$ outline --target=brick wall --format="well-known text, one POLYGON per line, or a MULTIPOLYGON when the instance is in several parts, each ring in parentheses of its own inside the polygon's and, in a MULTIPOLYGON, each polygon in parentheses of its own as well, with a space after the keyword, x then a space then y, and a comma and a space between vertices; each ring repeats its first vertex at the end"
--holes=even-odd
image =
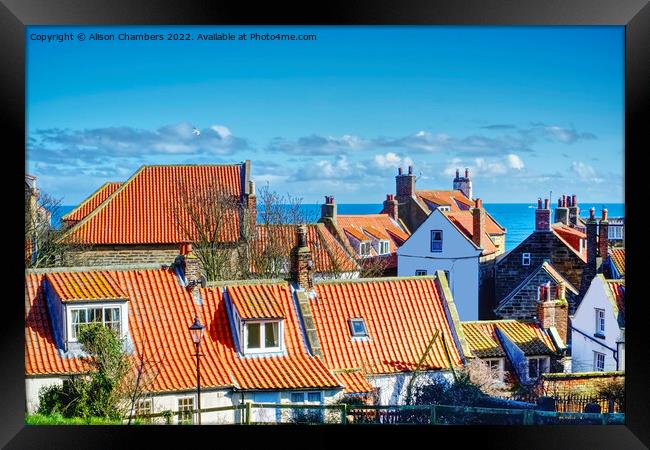
POLYGON ((495 291, 497 303, 506 296, 545 261, 549 260, 554 267, 574 286, 578 289, 581 283, 582 274, 585 264, 582 259, 557 238, 552 232, 534 232, 523 242, 506 256, 497 264, 495 272, 495 291), (522 253, 531 253, 531 263, 528 267, 522 265, 522 253))
POLYGON ((567 375, 543 375, 543 391, 548 394, 556 393, 559 395, 575 394, 586 395, 596 395, 600 387, 612 381, 619 382, 624 382, 625 377, 623 373, 602 373, 565 374, 567 375))
POLYGON ((69 266, 106 266, 143 263, 144 264, 172 264, 179 253, 178 245, 174 244, 168 245, 126 245, 104 246, 94 246, 88 250, 78 251, 71 251, 66 255, 64 265, 69 266))

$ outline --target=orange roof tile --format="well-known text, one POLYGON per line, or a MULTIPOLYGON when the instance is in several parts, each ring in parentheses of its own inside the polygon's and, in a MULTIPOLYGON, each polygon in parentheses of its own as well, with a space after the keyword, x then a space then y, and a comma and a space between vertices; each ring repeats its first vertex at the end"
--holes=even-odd
POLYGON ((506 355, 496 336, 496 328, 498 327, 527 355, 541 355, 555 353, 556 349, 549 335, 537 323, 514 320, 495 320, 491 321, 483 321, 461 322, 462 328, 472 353, 477 357, 502 357, 506 355))
POLYGON ((355 226, 353 226, 342 227, 344 231, 352 236, 356 239, 363 242, 363 241, 367 241, 371 240, 371 238, 363 233, 363 231, 354 227, 355 226))
POLYGON ((617 317, 620 326, 623 327, 625 326, 625 284, 624 280, 605 280, 608 282, 606 284, 615 302, 615 306, 619 313, 617 317))
POLYGON ((586 245, 582 246, 582 251, 580 251, 580 239, 586 239, 586 234, 561 223, 556 223, 551 226, 552 233, 557 237, 578 256, 579 256, 584 263, 587 259, 587 252, 586 245))
POLYGON ((62 217, 62 220, 71 225, 81 220, 94 210, 105 200, 123 184, 120 182, 107 182, 101 186, 101 187, 74 209, 62 217))
POLYGON ((360 370, 355 370, 353 371, 334 371, 335 376, 344 387, 344 394, 355 393, 371 393, 374 389, 367 379, 360 370))
MULTIPOLYGON (((135 347, 135 357, 141 357, 155 366, 157 372, 152 383, 145 390, 152 392, 194 389, 196 384, 195 349, 188 330, 194 316, 198 316, 206 331, 201 346, 201 384, 206 388, 236 386, 242 389, 263 389, 334 388, 342 385, 327 369, 321 360, 308 354, 303 342, 289 286, 285 284, 274 288, 279 295, 278 302, 285 313, 285 356, 246 358, 238 355, 234 346, 221 288, 198 289, 203 305, 198 305, 191 294, 179 284, 174 271, 163 269, 151 270, 99 272, 115 279, 131 299, 129 310, 129 331, 135 347)), ((89 366, 83 359, 62 356, 55 344, 42 287, 43 275, 27 274, 26 279, 26 339, 26 375, 79 373, 88 370, 89 366)))
MULTIPOLYGON (((387 262, 386 268, 396 267, 397 262, 396 253, 397 248, 403 244, 409 237, 410 233, 403 228, 399 223, 386 214, 378 214, 354 215, 337 215, 337 225, 341 227, 347 232, 358 240, 370 240, 371 238, 365 235, 364 232, 377 239, 382 240, 387 240, 389 243, 389 252, 391 256, 387 262)), ((372 256, 378 256, 374 248, 370 250, 372 256)))
MULTIPOLYGON (((356 262, 322 223, 307 224, 307 244, 311 251, 316 273, 326 273, 338 271, 343 272, 354 272, 360 270, 356 262)), ((257 238, 254 244, 258 252, 262 252, 272 243, 276 246, 275 251, 289 257, 291 250, 297 243, 297 230, 295 225, 257 225, 257 238)))
POLYGON ((612 261, 621 277, 625 276, 625 248, 614 248, 609 250, 609 254, 612 261))
POLYGON ((98 272, 55 272, 46 274, 46 279, 62 302, 78 300, 106 300, 127 299, 127 295, 112 276, 106 273, 98 272))
MULTIPOLYGON (((67 239, 86 244, 176 244, 188 239, 195 240, 196 229, 187 213, 180 213, 180 207, 183 203, 181 188, 202 195, 217 187, 223 195, 242 199, 241 175, 243 170, 242 165, 208 165, 144 166, 83 219, 72 227, 66 235, 67 239), (187 225, 190 236, 187 236, 179 225, 178 220, 187 225)), ((220 240, 225 241, 237 241, 240 237, 239 212, 233 211, 230 217, 224 219, 224 226, 220 227, 220 240)))
MULTIPOLYGON (((444 299, 438 291, 434 277, 418 277, 418 279, 406 278, 393 278, 338 282, 322 282, 315 285, 316 296, 310 299, 310 305, 324 359, 331 369, 359 369, 366 374, 393 373, 414 370, 438 328, 445 337, 453 366, 462 364, 460 351, 455 344, 445 310, 444 299), (351 338, 349 318, 364 318, 369 338, 351 338)), ((445 369, 449 366, 440 335, 423 363, 423 369, 445 369)))
POLYGON ((240 286, 227 286, 227 293, 235 306, 238 314, 241 319, 269 318, 284 318, 285 315, 277 300, 279 294, 277 285, 244 285, 240 286))
MULTIPOLYGON (((448 212, 446 211, 442 213, 451 220, 450 221, 460 229, 471 242, 474 233, 473 226, 473 216, 471 211, 466 211, 448 212)), ((485 240, 486 244, 482 254, 485 255, 492 254, 498 250, 487 232, 486 233, 485 240)))

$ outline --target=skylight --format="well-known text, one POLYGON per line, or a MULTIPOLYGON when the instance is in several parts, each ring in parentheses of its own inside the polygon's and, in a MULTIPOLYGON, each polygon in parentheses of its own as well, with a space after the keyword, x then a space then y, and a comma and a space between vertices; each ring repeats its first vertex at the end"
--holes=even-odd
POLYGON ((364 337, 368 336, 367 329, 363 318, 351 318, 350 321, 350 325, 351 333, 353 337, 364 337))

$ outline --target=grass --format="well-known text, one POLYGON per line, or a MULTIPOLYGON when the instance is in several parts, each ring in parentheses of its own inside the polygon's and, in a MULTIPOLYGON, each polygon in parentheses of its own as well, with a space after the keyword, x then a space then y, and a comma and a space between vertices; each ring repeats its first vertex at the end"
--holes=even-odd
POLYGON ((78 417, 72 418, 67 418, 57 413, 49 415, 37 414, 26 415, 25 423, 28 425, 120 425, 123 423, 118 420, 110 420, 105 418, 97 417, 82 418, 78 417))

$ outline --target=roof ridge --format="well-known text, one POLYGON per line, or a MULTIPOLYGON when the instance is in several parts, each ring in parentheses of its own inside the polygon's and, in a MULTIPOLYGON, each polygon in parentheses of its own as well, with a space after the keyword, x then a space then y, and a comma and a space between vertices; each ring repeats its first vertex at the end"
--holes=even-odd
POLYGON ((288 284, 291 280, 288 278, 261 278, 259 279, 231 280, 219 280, 211 281, 206 283, 206 289, 218 287, 238 286, 239 285, 243 286, 254 285, 277 285, 288 284))
POLYGON ((169 270, 169 266, 157 263, 150 263, 146 264, 129 264, 109 266, 84 266, 62 267, 30 268, 25 270, 25 274, 42 274, 68 272, 107 272, 140 271, 163 270, 169 270))
POLYGON ((428 275, 418 276, 412 275, 414 276, 402 276, 380 277, 359 278, 345 279, 314 280, 315 285, 349 283, 379 282, 397 281, 418 280, 432 279, 433 280, 437 278, 436 275, 428 275))
POLYGON ((84 206, 92 199, 106 189, 110 184, 117 183, 123 183, 121 182, 115 182, 107 181, 94 191, 84 200, 77 206, 72 210, 67 213, 61 217, 61 220, 67 220, 65 219, 75 213, 84 206))

